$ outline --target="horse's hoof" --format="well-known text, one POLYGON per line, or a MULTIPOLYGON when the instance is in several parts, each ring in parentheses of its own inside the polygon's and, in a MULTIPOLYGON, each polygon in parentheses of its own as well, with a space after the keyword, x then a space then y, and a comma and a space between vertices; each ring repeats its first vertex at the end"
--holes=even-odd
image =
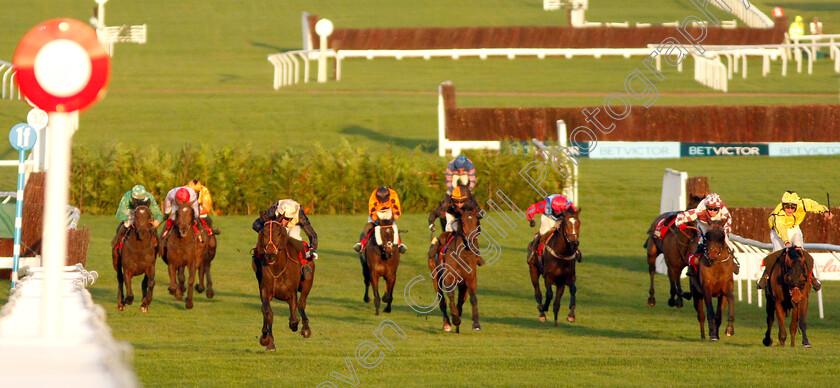
POLYGON ((446 323, 443 326, 443 331, 448 332, 450 332, 452 329, 450 324, 446 323))
POLYGON ((193 307, 193 301, 191 300, 187 300, 185 304, 185 307, 188 309, 192 309, 193 307))
POLYGON ((206 294, 209 299, 212 299, 214 297, 214 293, 213 290, 208 288, 207 290, 207 294, 206 294))
POLYGON ((126 297, 124 302, 126 305, 130 305, 133 304, 133 297, 126 297))
POLYGON ((767 337, 762 340, 763 345, 768 346, 768 347, 772 345, 773 342, 771 338, 767 337))
POLYGON ((574 323, 575 321, 575 317, 573 316, 569 316, 566 318, 568 322, 574 323))
POLYGON ((259 341, 260 345, 265 346, 266 346, 266 350, 270 350, 268 346, 270 341, 269 342, 269 338, 267 335, 263 335, 265 336, 260 337, 259 341))
POLYGON ((266 351, 276 351, 276 346, 275 348, 274 344, 269 344, 271 345, 266 346, 266 351))
POLYGON ((713 342, 719 340, 719 337, 715 335, 716 336, 710 336, 709 340, 713 342))
POLYGON ((804 342, 803 345, 804 348, 812 348, 812 345, 810 343, 806 342, 804 342))
POLYGON ((119 311, 124 311, 125 307, 124 305, 118 305, 117 307, 119 311))
POLYGON ((379 316, 379 312, 377 309, 375 312, 375 316, 379 316))
POLYGON ((168 290, 169 294, 174 295, 175 295, 175 289, 171 288, 168 288, 168 290))
POLYGON ((456 325, 455 333, 456 331, 456 333, 460 333, 460 326, 458 325, 456 325))
POLYGON ((544 316, 540 316, 539 319, 540 322, 546 322, 546 317, 544 316))
POLYGON ((198 293, 202 293, 204 292, 204 288, 200 287, 199 285, 195 285, 195 289, 198 293))
POLYGON ((649 298, 647 303, 649 307, 654 307, 655 305, 655 299, 653 298, 649 298))
POLYGON ((554 322, 554 327, 558 327, 558 322, 556 319, 554 322))
POLYGON ((676 306, 676 302, 672 299, 669 299, 668 302, 667 301, 669 307, 674 307, 676 306))
POLYGON ((304 338, 308 338, 311 336, 311 332, 310 328, 306 327, 304 327, 301 332, 301 334, 304 338))
POLYGON ((294 322, 296 323, 290 323, 289 326, 291 331, 296 332, 297 332, 298 328, 299 322, 294 322))
POLYGON ((390 313, 391 311, 391 307, 390 306, 386 307, 383 311, 385 313, 390 313))
POLYGON ((365 303, 369 303, 370 302, 370 298, 367 296, 366 295, 363 299, 363 300, 365 303))
POLYGON ((477 331, 482 329, 481 328, 481 327, 479 323, 477 322, 473 324, 472 329, 477 331))
POLYGON ((148 307, 144 306, 141 306, 140 311, 144 313, 148 312, 148 307))

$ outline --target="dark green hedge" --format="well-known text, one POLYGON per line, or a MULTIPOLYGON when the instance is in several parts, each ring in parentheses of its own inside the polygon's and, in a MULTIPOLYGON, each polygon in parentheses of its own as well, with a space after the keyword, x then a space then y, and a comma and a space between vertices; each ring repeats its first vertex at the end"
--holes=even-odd
MULTIPOLYGON (((396 151, 387 146, 372 148, 351 145, 346 140, 333 147, 317 145, 307 149, 264 150, 257 146, 238 148, 229 147, 217 148, 184 146, 178 153, 166 153, 154 147, 139 149, 117 144, 101 149, 78 147, 74 148, 71 182, 71 202, 86 214, 113 214, 123 194, 136 184, 143 184, 160 202, 171 188, 185 184, 189 179, 199 179, 209 188, 213 196, 215 209, 222 214, 256 214, 269 206, 272 201, 284 198, 297 199, 311 214, 350 214, 365 213, 369 194, 383 184, 398 191, 406 213, 430 212, 440 201, 445 190, 445 168, 451 158, 442 158, 417 150, 412 152, 396 151)), ((477 170, 476 196, 482 205, 497 190, 501 189, 521 208, 540 198, 519 174, 520 169, 536 158, 506 148, 501 151, 470 151, 465 154, 475 163, 477 170)), ((549 193, 558 192, 562 187, 559 175, 548 169, 549 175, 541 187, 549 193)))

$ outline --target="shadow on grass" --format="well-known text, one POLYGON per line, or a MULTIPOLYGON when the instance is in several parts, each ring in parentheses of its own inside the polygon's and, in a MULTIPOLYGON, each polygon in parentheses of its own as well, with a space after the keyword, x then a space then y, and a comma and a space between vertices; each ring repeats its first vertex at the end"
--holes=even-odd
POLYGON ((409 149, 413 149, 419 146, 421 151, 426 152, 431 152, 435 151, 437 146, 434 140, 411 139, 393 136, 376 132, 370 129, 354 125, 341 128, 341 134, 350 135, 363 136, 373 141, 391 144, 409 149))

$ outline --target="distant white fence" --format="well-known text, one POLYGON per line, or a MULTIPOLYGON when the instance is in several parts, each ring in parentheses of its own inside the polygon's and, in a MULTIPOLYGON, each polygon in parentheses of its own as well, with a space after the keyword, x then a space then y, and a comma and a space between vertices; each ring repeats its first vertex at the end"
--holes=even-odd
POLYGON ((146 23, 141 25, 134 25, 110 26, 99 28, 96 31, 99 40, 102 44, 109 56, 113 56, 115 43, 130 43, 145 44, 147 41, 147 27, 146 23))
POLYGON ((16 87, 15 80, 15 75, 16 71, 14 65, 8 62, 0 61, 0 77, 2 77, 2 88, 0 91, 0 98, 5 99, 21 99, 21 94, 18 87, 16 87))
MULTIPOLYGON (((310 76, 310 60, 317 60, 320 54, 320 50, 297 50, 282 53, 269 55, 267 59, 274 67, 274 77, 273 86, 276 91, 281 87, 299 83, 301 79, 301 70, 303 71, 303 75, 302 79, 304 83, 308 83, 310 76)), ((335 50, 329 49, 326 52, 326 57, 335 59, 335 79, 340 81, 341 75, 341 58, 337 57, 335 50)))
POLYGON ((11 293, 8 301, 0 311, 0 373, 3 377, 3 385, 11 387, 37 386, 100 387, 131 387, 140 386, 130 365, 132 351, 129 344, 115 341, 105 321, 106 314, 103 308, 93 302, 90 292, 86 288, 98 278, 97 272, 88 272, 80 265, 63 268, 61 276, 60 327, 57 338, 44 338, 42 316, 44 277, 42 268, 28 268, 28 275, 21 279, 11 293))
POLYGON ((707 3, 714 5, 719 8, 732 14, 745 23, 749 28, 764 28, 769 29, 774 27, 775 25, 774 21, 761 11, 753 4, 745 0, 734 0, 724 2, 729 8, 723 7, 719 1, 710 1, 707 3))
POLYGON ((717 90, 720 90, 724 92, 728 92, 728 85, 727 68, 720 60, 719 56, 712 56, 708 57, 698 54, 693 55, 695 68, 694 79, 702 84, 717 90))

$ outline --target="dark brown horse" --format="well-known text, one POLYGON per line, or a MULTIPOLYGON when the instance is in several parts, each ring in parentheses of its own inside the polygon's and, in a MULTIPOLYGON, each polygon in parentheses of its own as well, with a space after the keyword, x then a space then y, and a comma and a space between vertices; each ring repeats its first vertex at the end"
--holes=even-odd
POLYGON ((455 324, 456 333, 460 333, 461 314, 468 293, 472 309, 473 330, 480 330, 477 300, 477 265, 479 254, 478 236, 480 232, 480 220, 479 209, 465 206, 462 210, 456 208, 459 224, 454 236, 441 255, 442 259, 440 265, 432 270, 432 276, 435 280, 435 292, 441 296, 439 306, 443 316, 443 331, 451 331, 451 324, 455 324), (447 296, 452 317, 451 323, 447 309, 447 296), (455 298, 455 290, 456 286, 458 290, 457 302, 455 298))
POLYGON ((252 264, 258 279, 264 324, 259 342, 268 350, 272 351, 276 350, 272 328, 274 315, 270 303, 272 299, 278 299, 287 302, 290 310, 289 327, 293 332, 297 331, 301 319, 297 317, 297 312, 301 315, 303 322, 301 334, 305 339, 311 335, 308 318, 305 312, 306 300, 311 288, 315 272, 314 262, 310 263, 312 270, 312 276, 308 279, 301 281, 301 265, 302 252, 289 241, 286 229, 279 221, 267 221, 259 233, 257 245, 254 250, 254 260, 252 264), (298 300, 298 291, 300 295, 298 300))
POLYGON ((697 244, 696 233, 692 223, 688 224, 693 226, 683 231, 672 224, 678 212, 662 213, 655 219, 648 231, 649 236, 644 245, 647 251, 650 279, 648 306, 655 306, 654 286, 655 268, 656 259, 659 254, 663 254, 668 271, 670 286, 670 297, 668 301, 668 306, 681 308, 683 304, 683 293, 680 281, 682 270, 687 266, 687 258, 696 248, 697 244), (654 234, 659 223, 663 218, 666 225, 670 225, 663 239, 656 238, 654 234))
POLYGON ((192 207, 192 201, 176 204, 174 224, 165 239, 161 256, 164 262, 168 264, 170 280, 169 292, 179 301, 183 299, 182 292, 187 291, 185 307, 190 310, 193 306, 193 288, 197 264, 201 261, 203 250, 199 238, 194 229, 195 216, 192 207), (184 285, 184 267, 189 270, 188 284, 184 285), (176 284, 176 275, 178 279, 176 284))
POLYGON ((395 234, 393 224, 393 219, 380 220, 380 225, 372 230, 371 237, 366 244, 364 250, 360 252, 360 257, 365 285, 365 294, 363 299, 367 304, 370 300, 369 295, 369 289, 372 285, 374 295, 375 315, 379 315, 380 304, 379 281, 380 277, 384 278, 386 283, 386 290, 382 299, 386 304, 384 313, 390 313, 393 299, 393 291, 395 284, 397 269, 399 265, 400 253, 397 245, 393 242, 395 234))
POLYGON ((713 223, 711 228, 705 233, 704 238, 706 247, 697 265, 699 282, 696 279, 690 283, 691 292, 694 299, 694 306, 697 313, 697 318, 700 325, 701 339, 705 339, 704 320, 708 317, 709 333, 709 340, 714 341, 719 340, 719 328, 722 322, 722 311, 728 306, 728 324, 725 330, 726 336, 734 335, 734 304, 733 293, 734 285, 733 272, 735 268, 735 257, 726 244, 724 230, 721 225, 713 223), (714 297, 718 298, 717 309, 713 304, 714 297), (705 311, 702 305, 705 301, 705 311))
POLYGON ((214 233, 209 235, 202 229, 202 234, 204 238, 202 245, 202 253, 200 257, 200 261, 197 263, 198 281, 195 287, 197 292, 201 293, 205 291, 205 276, 206 278, 206 289, 208 298, 213 298, 214 294, 210 272, 211 263, 216 254, 217 241, 214 233))
POLYGON ((529 263, 530 274, 535 293, 535 299, 538 303, 537 307, 540 314, 539 321, 546 322, 545 313, 549 308, 553 295, 553 285, 557 287, 557 295, 553 306, 554 318, 554 325, 558 326, 558 314, 560 307, 560 301, 566 286, 570 293, 570 311, 566 319, 570 322, 575 322, 576 292, 576 273, 575 269, 576 261, 576 254, 579 244, 579 234, 581 223, 579 217, 581 209, 573 210, 567 210, 563 212, 556 227, 548 238, 541 253, 536 254, 542 257, 543 269, 542 274, 535 263, 529 263), (539 282, 540 276, 544 277, 545 289, 545 301, 543 305, 539 282))
POLYGON ((155 284, 155 267, 157 243, 155 230, 152 224, 150 209, 146 206, 138 206, 134 211, 134 223, 128 230, 120 253, 113 249, 112 254, 114 267, 117 273, 118 284, 117 303, 118 310, 123 311, 126 304, 132 304, 134 297, 131 285, 131 279, 135 276, 145 274, 141 287, 143 297, 140 310, 146 313, 153 298, 153 291, 155 284), (123 297, 123 283, 125 283, 127 296, 123 297))
MULTIPOLYGON (((792 247, 786 249, 776 261, 768 279, 765 294, 767 298, 766 314, 767 329, 763 343, 766 347, 772 344, 771 334, 774 318, 778 320, 779 332, 778 337, 780 346, 784 346, 787 336, 785 325, 786 318, 792 310, 790 327, 791 347, 794 345, 797 328, 801 328, 802 336, 802 345, 807 348, 811 347, 806 334, 806 318, 811 287, 810 278, 813 268, 813 257, 800 248, 792 247)), ((779 254, 775 252, 771 254, 779 254)))

